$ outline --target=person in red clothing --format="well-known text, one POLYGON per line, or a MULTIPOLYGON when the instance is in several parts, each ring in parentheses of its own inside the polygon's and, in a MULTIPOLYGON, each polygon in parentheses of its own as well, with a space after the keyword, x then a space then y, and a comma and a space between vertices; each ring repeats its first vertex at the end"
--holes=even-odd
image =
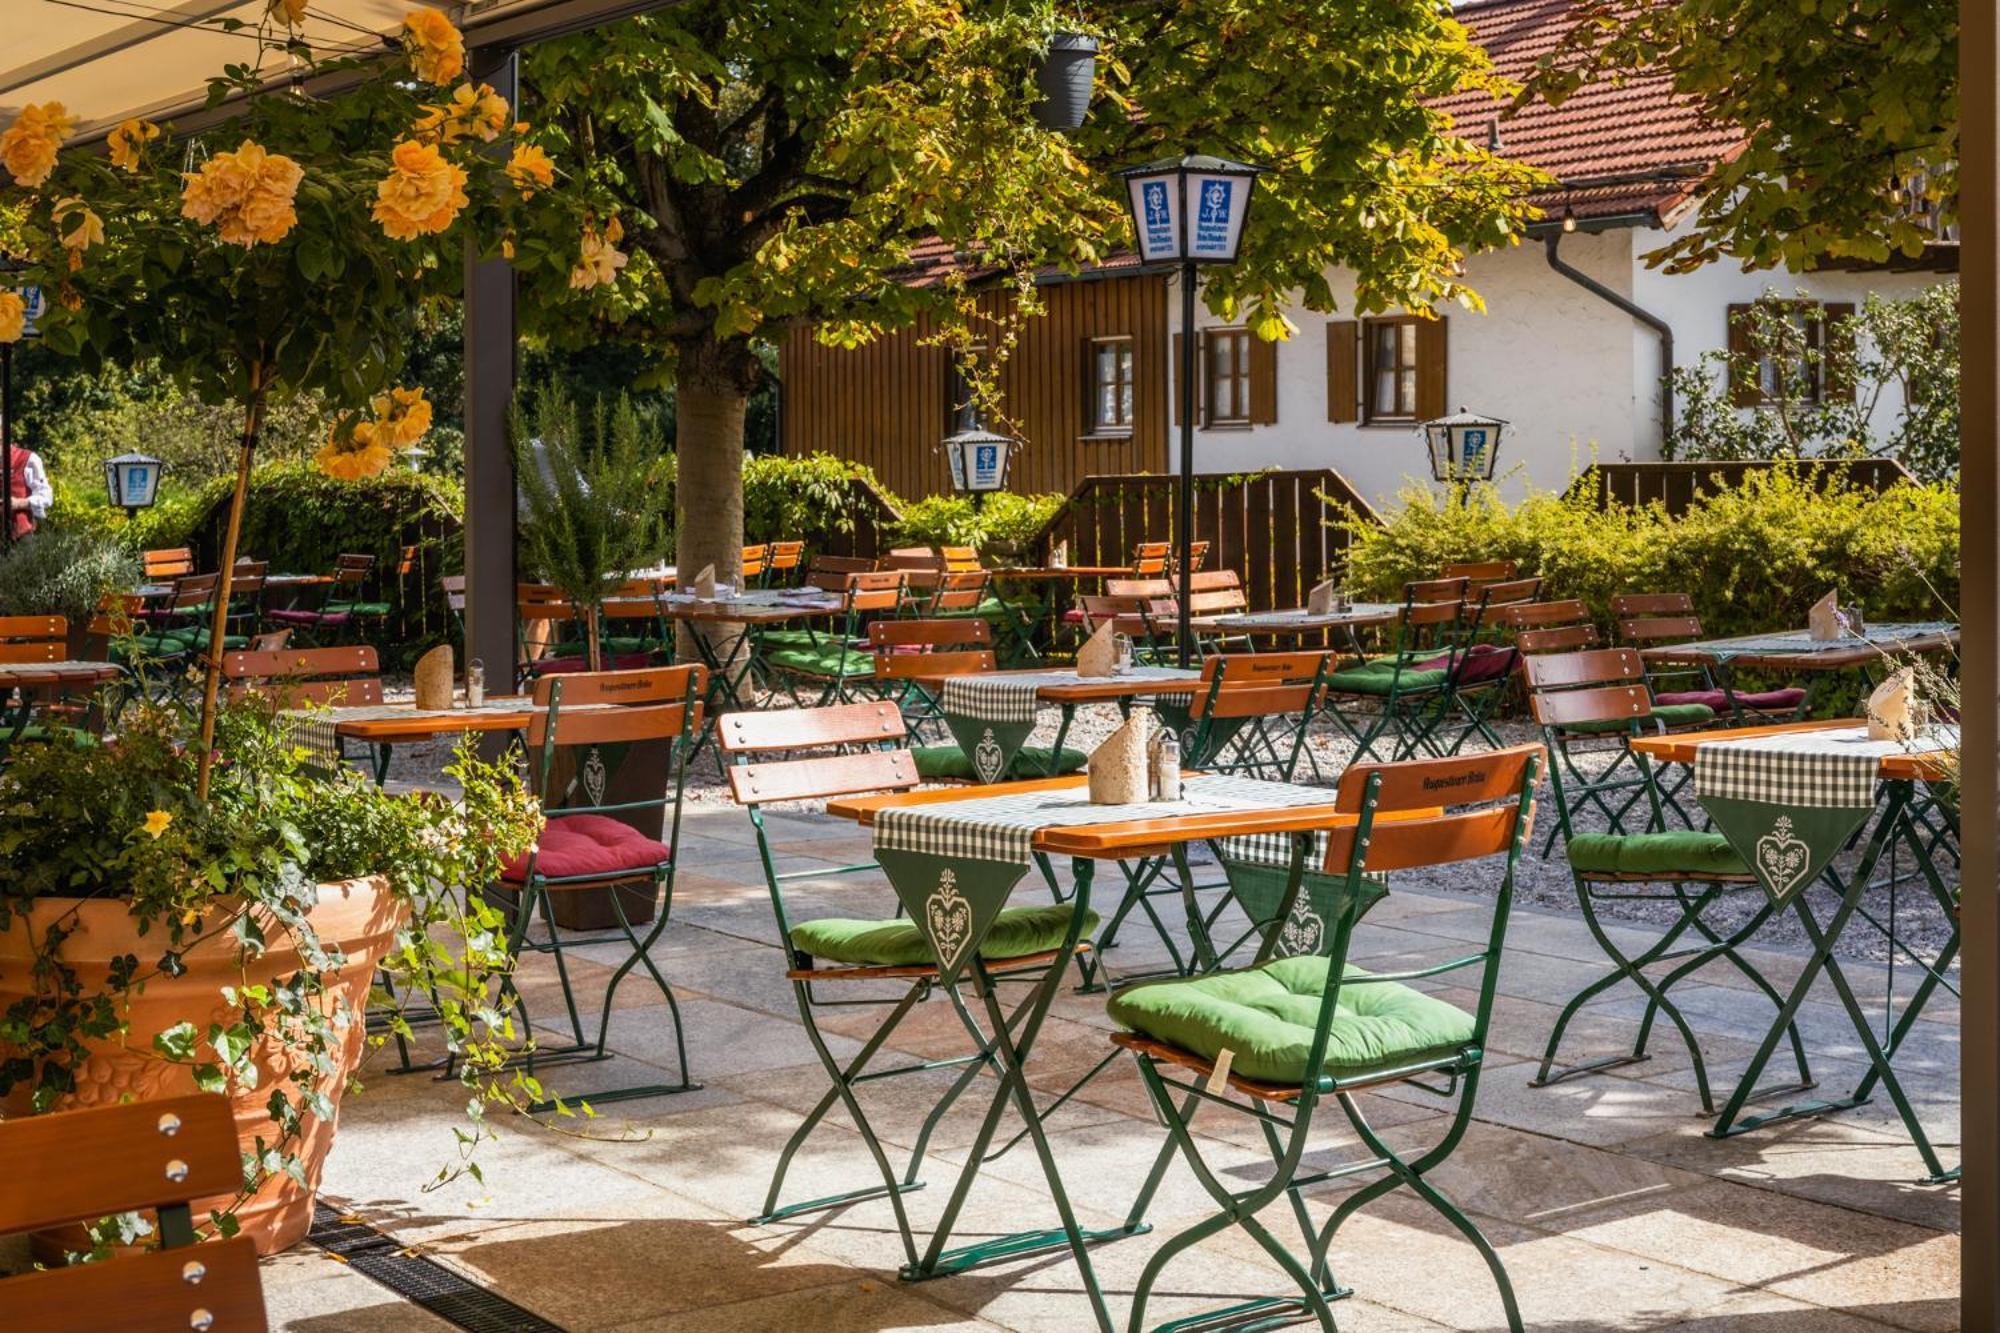
POLYGON ((53 503, 53 492, 42 461, 37 453, 16 442, 11 451, 12 468, 6 480, 11 501, 12 535, 17 540, 33 531, 53 503))

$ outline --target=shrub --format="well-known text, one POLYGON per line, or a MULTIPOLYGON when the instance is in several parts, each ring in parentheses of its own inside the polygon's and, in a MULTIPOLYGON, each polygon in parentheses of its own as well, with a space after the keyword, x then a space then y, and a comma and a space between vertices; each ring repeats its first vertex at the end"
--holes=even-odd
POLYGON ((853 534, 858 520, 875 508, 866 488, 872 487, 884 500, 888 498, 869 467, 821 452, 807 456, 747 455, 743 471, 746 542, 755 543, 801 538, 818 547, 829 534, 853 534))
POLYGON ((1059 494, 1022 495, 1010 492, 996 492, 979 501, 964 495, 936 495, 902 504, 900 519, 890 527, 891 537, 895 545, 972 546, 990 553, 1017 551, 1038 535, 1066 498, 1059 494))
POLYGON ((1792 468, 1749 475, 1742 487, 1698 498, 1681 518, 1670 517, 1661 506, 1597 508, 1589 497, 1536 492, 1511 509, 1489 485, 1446 499, 1420 487, 1407 490, 1379 525, 1355 524, 1349 579, 1358 594, 1393 599, 1406 581, 1436 577, 1443 565, 1454 560, 1511 559, 1544 579, 1543 598, 1580 598, 1607 624, 1610 597, 1622 592, 1679 591, 1691 594, 1708 634, 1727 635, 1805 624, 1807 609, 1829 590, 1862 607, 1870 621, 1953 619, 1958 595, 1959 534, 1956 492, 1942 485, 1898 485, 1881 494, 1838 485, 1821 492, 1792 468))
POLYGON ((140 564, 134 553, 114 537, 89 528, 48 526, 22 539, 0 557, 0 615, 61 615, 74 627, 87 624, 104 595, 131 589, 140 580, 140 564))

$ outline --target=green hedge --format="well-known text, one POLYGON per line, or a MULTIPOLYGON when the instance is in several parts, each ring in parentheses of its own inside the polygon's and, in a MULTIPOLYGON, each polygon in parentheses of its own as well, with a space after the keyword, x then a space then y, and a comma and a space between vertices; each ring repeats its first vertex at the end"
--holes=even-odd
POLYGON ((1899 485, 1879 494, 1839 486, 1821 493, 1791 468, 1775 468, 1735 489, 1697 498, 1685 515, 1670 518, 1661 506, 1597 508, 1590 498, 1538 492, 1512 508, 1489 486, 1447 500, 1419 487, 1405 492, 1379 525, 1355 525, 1349 579, 1357 593, 1391 599, 1407 581, 1434 577, 1450 561, 1506 558, 1518 561, 1524 574, 1542 575, 1545 599, 1582 598, 1605 621, 1611 596, 1627 592, 1686 592, 1692 596, 1706 632, 1720 636, 1804 624, 1808 608, 1829 591, 1862 608, 1870 621, 1955 619, 1959 587, 1958 495, 1948 485, 1899 485))

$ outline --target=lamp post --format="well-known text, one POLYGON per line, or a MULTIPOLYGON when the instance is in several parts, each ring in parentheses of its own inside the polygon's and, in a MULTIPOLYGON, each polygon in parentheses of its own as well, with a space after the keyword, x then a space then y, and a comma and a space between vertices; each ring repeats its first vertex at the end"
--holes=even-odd
POLYGON ((1420 423, 1418 430, 1426 442, 1433 478, 1452 485, 1456 495, 1472 480, 1489 480, 1493 477, 1498 449, 1509 423, 1503 420, 1478 414, 1461 407, 1457 413, 1420 423))
POLYGON ((107 494, 110 504, 125 510, 129 520, 141 508, 151 507, 156 501, 159 482, 166 465, 159 459, 138 452, 128 452, 106 460, 104 466, 107 494))
MULTIPOLYGON (((15 413, 12 386, 12 347, 11 343, 0 343, 0 549, 11 548, 14 538, 14 507, 13 486, 14 459, 13 438, 15 413)), ((37 321, 47 308, 40 287, 31 286, 17 290, 24 303, 23 337, 38 336, 37 321)))
POLYGON ((1183 667, 1192 664, 1193 640, 1190 618, 1192 575, 1193 436, 1196 404, 1195 291, 1198 265, 1235 262, 1257 177, 1264 169, 1215 157, 1192 154, 1122 169, 1142 263, 1179 263, 1182 291, 1180 364, 1177 371, 1180 410, 1180 478, 1175 537, 1178 565, 1178 660, 1183 667))

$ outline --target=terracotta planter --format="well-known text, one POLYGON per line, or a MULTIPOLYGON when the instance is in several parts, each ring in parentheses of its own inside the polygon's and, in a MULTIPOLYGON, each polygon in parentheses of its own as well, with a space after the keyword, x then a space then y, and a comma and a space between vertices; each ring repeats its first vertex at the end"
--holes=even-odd
MULTIPOLYGON (((153 1054, 152 1037, 186 1020, 203 1029, 226 1014, 220 991, 225 985, 268 983, 298 972, 300 957, 274 936, 273 947, 245 977, 238 965, 234 937, 214 927, 183 955, 187 970, 181 977, 153 976, 129 999, 127 1034, 96 1044, 78 1077, 79 1088, 55 1109, 70 1109, 197 1092, 189 1070, 153 1054)), ((76 929, 63 944, 62 955, 88 993, 104 989, 110 960, 130 952, 149 965, 163 950, 160 930, 141 937, 123 899, 43 899, 0 935, 0 1010, 30 991, 31 940, 39 939, 50 924, 73 914, 76 929)), ((321 885, 319 902, 309 917, 325 946, 339 949, 348 961, 328 986, 356 1016, 363 1013, 376 965, 390 948, 403 911, 380 877, 321 885)), ((253 1238, 260 1254, 276 1253, 301 1240, 310 1226, 314 1196, 335 1126, 314 1119, 297 1145, 307 1183, 303 1186, 282 1173, 274 1174, 237 1213, 244 1234, 253 1238)), ((247 1151, 261 1134, 269 1142, 277 1133, 265 1107, 272 1087, 287 1080, 303 1053, 272 1038, 257 1048, 258 1087, 232 1093, 239 1137, 247 1151)), ((365 1025, 358 1021, 347 1027, 337 1075, 323 1079, 318 1088, 338 1105, 344 1085, 364 1053, 365 1025)), ((8 1116, 28 1114, 28 1092, 18 1087, 0 1107, 8 1116)), ((196 1203, 196 1218, 227 1201, 221 1199, 196 1203)))

